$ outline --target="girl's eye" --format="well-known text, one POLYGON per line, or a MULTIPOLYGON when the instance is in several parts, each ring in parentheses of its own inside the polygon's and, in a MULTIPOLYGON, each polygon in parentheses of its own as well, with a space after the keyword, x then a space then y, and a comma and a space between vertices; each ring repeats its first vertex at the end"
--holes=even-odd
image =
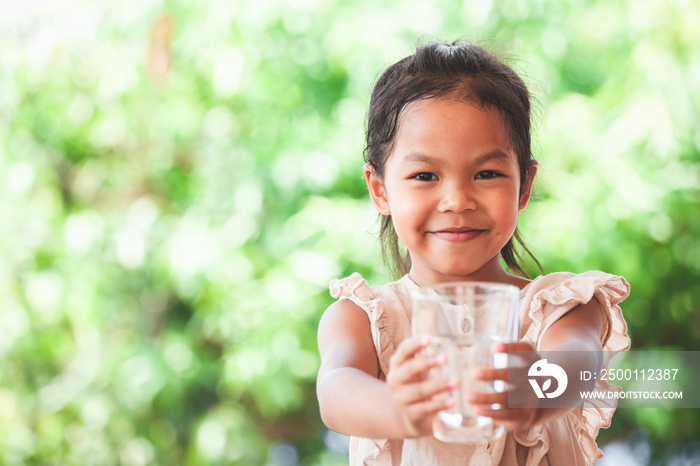
POLYGON ((477 179, 492 179, 497 177, 502 176, 500 173, 493 171, 489 170, 485 170, 478 173, 476 176, 477 179))
POLYGON ((437 176, 435 174, 426 172, 422 172, 414 175, 410 178, 416 179, 420 181, 432 181, 437 180, 437 176))

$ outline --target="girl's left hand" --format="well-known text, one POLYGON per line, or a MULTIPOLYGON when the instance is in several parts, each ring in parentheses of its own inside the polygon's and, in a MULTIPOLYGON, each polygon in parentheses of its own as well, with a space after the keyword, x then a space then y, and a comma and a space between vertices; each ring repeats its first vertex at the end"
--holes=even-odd
POLYGON ((522 352, 532 352, 528 360, 523 360, 522 368, 511 368, 497 369, 481 366, 474 368, 472 374, 475 380, 490 381, 501 380, 506 384, 507 390, 503 392, 491 393, 468 393, 465 400, 475 406, 477 415, 491 417, 496 424, 504 426, 507 430, 512 431, 531 426, 536 414, 537 398, 527 380, 527 372, 530 366, 537 360, 535 350, 529 343, 523 342, 515 343, 499 343, 495 345, 494 350, 500 353, 506 353, 515 351, 522 352), (518 399, 519 408, 509 408, 509 395, 511 400, 518 399), (494 404, 500 405, 500 409, 491 409, 494 404))

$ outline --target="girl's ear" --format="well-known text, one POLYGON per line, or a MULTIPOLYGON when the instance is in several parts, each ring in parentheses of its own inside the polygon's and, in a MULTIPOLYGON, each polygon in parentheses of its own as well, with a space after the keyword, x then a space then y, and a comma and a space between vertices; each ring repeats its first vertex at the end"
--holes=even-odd
POLYGON ((390 215, 390 209, 388 199, 386 195, 386 191, 382 182, 376 174, 374 166, 370 163, 366 163, 363 168, 363 174, 369 191, 370 197, 375 208, 380 214, 386 215, 390 215))
POLYGON ((530 200, 532 187, 538 167, 538 162, 533 159, 531 166, 527 173, 526 178, 521 188, 519 203, 519 211, 524 210, 530 200))

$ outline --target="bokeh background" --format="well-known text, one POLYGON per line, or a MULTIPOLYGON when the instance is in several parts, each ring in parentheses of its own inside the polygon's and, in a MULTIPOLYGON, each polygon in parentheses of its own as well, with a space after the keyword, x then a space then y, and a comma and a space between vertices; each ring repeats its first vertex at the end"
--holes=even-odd
MULTIPOLYGON (((538 99, 535 140, 540 169, 536 199, 521 217, 521 232, 547 271, 599 269, 627 277, 633 292, 622 305, 635 349, 699 350, 700 330, 700 6, 693 0, 596 1, 314 0, 94 0, 1 2, 0 32, 0 464, 176 464, 305 465, 346 464, 346 438, 326 430, 320 422, 314 389, 317 368, 316 326, 329 303, 328 281, 358 270, 375 285, 387 282, 375 238, 378 227, 361 178, 364 114, 371 85, 385 66, 412 52, 417 41, 475 37, 510 55, 538 99)), ((598 435, 609 465, 699 464, 700 417, 695 409, 627 409, 616 412, 612 426, 598 435)))

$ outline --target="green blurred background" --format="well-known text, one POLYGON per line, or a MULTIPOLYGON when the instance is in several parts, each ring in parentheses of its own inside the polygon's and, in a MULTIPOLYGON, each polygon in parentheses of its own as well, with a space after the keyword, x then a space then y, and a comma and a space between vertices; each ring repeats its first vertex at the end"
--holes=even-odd
MULTIPOLYGON (((181 464, 302 465, 346 464, 345 438, 327 431, 320 422, 314 389, 318 361, 315 332, 321 313, 330 303, 328 281, 358 270, 375 285, 387 282, 375 239, 378 227, 361 178, 364 113, 372 83, 386 65, 412 52, 417 40, 478 37, 517 57, 515 64, 539 99, 534 150, 540 163, 537 198, 521 217, 521 232, 547 271, 599 269, 627 277, 633 292, 623 305, 634 349, 699 350, 700 330, 700 7, 695 1, 451 1, 230 0, 62 1, 4 2, 0 19, 0 362, 0 463, 5 464, 181 464)), ((635 464, 699 457, 700 417, 697 410, 625 409, 615 413, 612 426, 598 435, 610 458, 636 455, 635 464)))

